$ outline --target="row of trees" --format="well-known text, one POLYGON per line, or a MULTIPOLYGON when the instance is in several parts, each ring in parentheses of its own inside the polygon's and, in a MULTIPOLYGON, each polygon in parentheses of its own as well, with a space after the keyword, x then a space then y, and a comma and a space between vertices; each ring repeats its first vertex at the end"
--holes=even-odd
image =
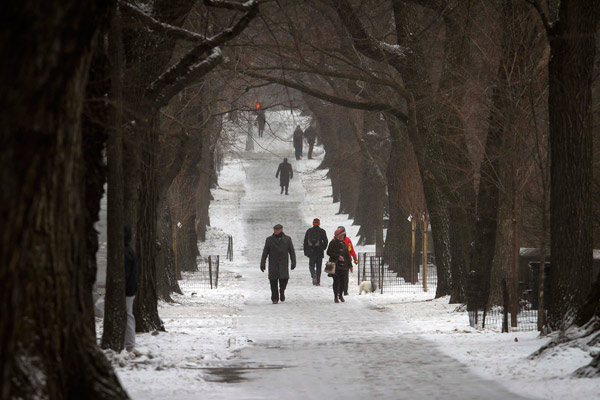
POLYGON ((100 1, 90 4, 66 0, 9 7, 3 15, 2 53, 8 61, 0 66, 0 120, 5 131, 0 152, 3 189, 1 196, 0 303, 0 398, 127 398, 96 343, 91 295, 96 269, 97 234, 94 230, 104 183, 108 183, 108 262, 106 311, 102 347, 122 349, 125 316, 122 223, 132 224, 141 279, 135 309, 139 332, 163 329, 157 310, 157 298, 167 299, 177 290, 176 273, 194 267, 198 242, 208 222, 209 189, 215 182, 215 159, 222 130, 222 113, 236 111, 246 90, 276 84, 294 91, 317 121, 336 202, 361 225, 360 243, 376 243, 389 260, 408 250, 411 232, 407 217, 429 213, 439 275, 438 296, 450 295, 453 302, 466 302, 466 274, 476 271, 476 299, 489 306, 498 300, 500 278, 514 276, 519 244, 551 249, 552 265, 549 329, 564 329, 574 324, 587 327, 592 339, 598 330, 600 282, 592 277, 593 223, 600 215, 591 194, 600 186, 593 176, 593 114, 597 100, 596 36, 600 7, 594 0, 550 2, 539 0, 508 1, 390 0, 320 0, 264 2, 259 15, 258 2, 168 0, 148 2, 100 1), (389 217, 387 236, 383 238, 383 216, 389 217))
MULTIPOLYGON (((389 223, 384 252, 389 261, 409 247, 410 224, 406 216, 429 213, 439 277, 437 296, 451 295, 451 302, 473 301, 488 307, 501 302, 501 280, 511 281, 510 297, 517 299, 519 247, 539 247, 543 263, 547 247, 551 248, 552 268, 546 329, 553 330, 586 325, 592 344, 598 329, 598 277, 592 275, 593 226, 598 214, 598 200, 591 195, 598 183, 593 174, 593 151, 598 132, 591 120, 598 101, 592 94, 597 87, 596 39, 600 5, 593 1, 549 2, 540 0, 516 1, 377 0, 366 2, 343 0, 315 0, 303 2, 278 2, 261 8, 261 23, 253 25, 245 34, 236 59, 228 69, 260 81, 283 85, 306 94, 306 103, 321 127, 321 139, 328 153, 322 166, 330 168, 334 199, 340 201, 340 211, 349 212, 361 226, 361 241, 381 243, 382 218, 389 213, 389 223), (466 299, 467 275, 474 274, 472 293, 472 299, 466 299)), ((512 316, 516 319, 519 303, 513 300, 512 316)), ((543 316, 543 289, 540 293, 540 311, 543 316)))
POLYGON ((258 2, 159 0, 149 4, 123 1, 29 3, 9 8, 3 18, 4 33, 0 46, 8 61, 2 65, 2 120, 5 131, 2 141, 2 251, 1 266, 2 288, 0 398, 127 398, 111 367, 97 346, 91 293, 96 274, 97 235, 93 224, 97 220, 104 182, 108 182, 108 253, 106 309, 102 346, 119 351, 123 348, 125 321, 123 250, 123 224, 132 225, 141 283, 135 310, 139 331, 163 329, 157 310, 158 297, 166 299, 177 289, 175 271, 196 266, 197 242, 206 229, 210 186, 215 184, 215 158, 221 130, 217 97, 226 85, 222 80, 213 81, 207 77, 224 59, 223 46, 240 34, 258 14, 258 2))

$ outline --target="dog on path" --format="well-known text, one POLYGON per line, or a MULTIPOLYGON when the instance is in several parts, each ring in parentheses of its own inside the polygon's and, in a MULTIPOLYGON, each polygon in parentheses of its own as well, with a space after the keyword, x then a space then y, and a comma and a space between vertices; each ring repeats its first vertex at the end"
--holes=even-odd
POLYGON ((359 294, 360 296, 363 292, 368 293, 374 292, 377 288, 375 282, 369 281, 363 281, 359 286, 359 294))

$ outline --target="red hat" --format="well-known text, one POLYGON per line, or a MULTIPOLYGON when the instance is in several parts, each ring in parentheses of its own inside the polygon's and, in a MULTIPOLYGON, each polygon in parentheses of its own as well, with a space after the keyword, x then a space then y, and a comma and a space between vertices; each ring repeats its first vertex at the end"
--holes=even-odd
POLYGON ((313 225, 315 226, 319 226, 320 224, 320 220, 318 218, 314 218, 313 221, 313 225))
POLYGON ((345 233, 345 230, 342 228, 337 228, 334 233, 335 238, 336 237, 343 233, 345 233))

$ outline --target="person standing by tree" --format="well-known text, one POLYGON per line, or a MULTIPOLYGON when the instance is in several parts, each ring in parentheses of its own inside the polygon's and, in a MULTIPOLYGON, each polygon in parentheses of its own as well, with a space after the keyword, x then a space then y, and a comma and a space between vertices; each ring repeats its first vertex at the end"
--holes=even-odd
POLYGON ((261 259, 260 269, 264 273, 267 256, 269 257, 268 277, 270 281, 271 293, 271 299, 274 304, 285 301, 285 291, 289 279, 288 260, 288 254, 291 261, 291 270, 295 270, 296 262, 295 252, 291 238, 283 233, 281 224, 276 224, 273 228, 274 232, 271 236, 267 237, 261 259))
POLYGON ((309 259, 309 269, 312 279, 313 285, 319 286, 321 273, 323 256, 328 244, 326 232, 324 229, 320 228, 320 220, 316 217, 313 221, 313 226, 306 231, 303 244, 304 253, 309 259))
POLYGON ((290 179, 293 179, 293 172, 291 164, 288 163, 288 159, 284 158, 282 163, 280 163, 275 177, 280 179, 281 190, 280 194, 283 194, 285 188, 285 195, 288 195, 288 188, 290 179))
POLYGON ((297 125, 293 135, 293 145, 295 150, 295 154, 296 160, 300 160, 302 156, 303 141, 303 132, 299 125, 297 125))
POLYGON ((350 255, 344 241, 345 233, 342 228, 337 228, 334 234, 334 238, 330 242, 327 250, 327 254, 330 258, 329 261, 336 263, 335 269, 335 273, 331 275, 333 278, 333 283, 334 299, 335 303, 344 302, 343 291, 344 283, 347 279, 348 275, 348 271, 352 266, 350 259, 350 255))
POLYGON ((133 314, 133 303, 138 290, 138 274, 136 264, 136 257, 134 251, 130 245, 132 238, 131 226, 127 225, 124 228, 124 244, 125 248, 124 257, 126 281, 126 310, 127 318, 125 334, 125 347, 127 351, 132 351, 135 346, 135 318, 133 314))
MULTIPOLYGON (((342 230, 343 240, 346 246, 350 256, 352 257, 354 263, 357 264, 358 260, 357 255, 353 246, 352 242, 349 237, 347 237, 345 229, 342 225, 337 228, 342 230)), ((343 283, 343 289, 344 295, 348 295, 349 275, 350 274, 346 274, 345 279, 343 283)), ((349 271, 353 273, 353 267, 351 263, 349 263, 349 271)))
POLYGON ((312 160, 312 154, 317 134, 316 128, 314 127, 314 123, 310 123, 312 124, 304 131, 304 137, 306 138, 308 145, 309 145, 307 158, 312 160))

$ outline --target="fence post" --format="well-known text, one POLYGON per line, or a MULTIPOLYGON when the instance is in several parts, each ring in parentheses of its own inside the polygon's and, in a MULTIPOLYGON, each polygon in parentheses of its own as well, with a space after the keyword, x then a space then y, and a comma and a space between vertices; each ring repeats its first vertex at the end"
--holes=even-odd
POLYGON ((230 261, 234 260, 233 259, 233 240, 231 235, 230 234, 228 238, 228 242, 227 259, 230 261))
POLYGON ((503 319, 502 330, 503 334, 504 332, 508 333, 509 332, 508 327, 508 319, 509 299, 506 278, 503 278, 502 284, 503 298, 503 319))
POLYGON ((383 294, 383 286, 384 278, 383 280, 384 266, 383 257, 379 257, 380 269, 380 274, 379 272, 380 280, 379 284, 380 286, 380 293, 383 294))
POLYGON ((212 271, 212 256, 209 255, 208 260, 209 274, 210 286, 211 290, 213 288, 212 271))
POLYGON ((359 252, 358 257, 359 262, 357 270, 358 283, 360 286, 361 280, 360 281, 361 272, 361 260, 362 254, 360 253, 359 252))
MULTIPOLYGON (((363 280, 365 280, 366 274, 366 253, 363 253, 363 280)), ((360 285, 360 282, 359 283, 360 285)))
POLYGON ((217 255, 216 264, 216 271, 215 284, 215 288, 218 288, 219 270, 220 262, 220 257, 221 256, 217 255))
POLYGON ((423 288, 424 292, 427 292, 427 230, 429 222, 427 214, 424 215, 423 226, 423 288))
POLYGON ((410 271, 411 275, 410 280, 411 278, 411 283, 415 284, 418 280, 416 272, 416 259, 415 255, 416 247, 416 226, 417 220, 413 217, 411 220, 412 237, 411 252, 411 260, 410 271))

